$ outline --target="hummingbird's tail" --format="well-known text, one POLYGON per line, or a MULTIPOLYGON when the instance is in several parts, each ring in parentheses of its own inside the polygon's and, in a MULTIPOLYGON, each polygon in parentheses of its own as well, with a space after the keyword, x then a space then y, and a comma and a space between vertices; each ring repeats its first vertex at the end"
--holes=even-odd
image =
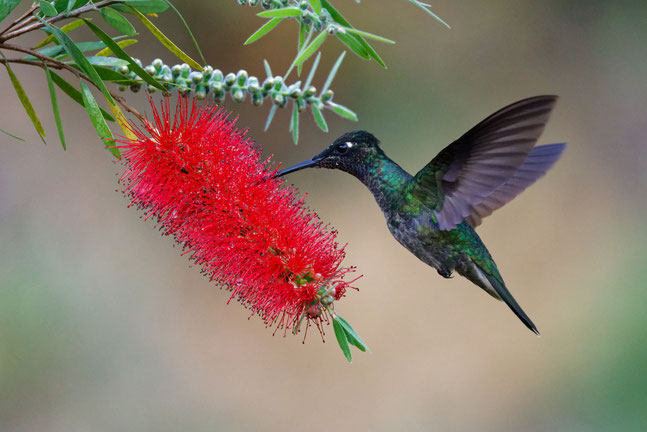
POLYGON ((505 302, 518 318, 523 322, 525 326, 538 335, 540 334, 536 327, 532 321, 523 310, 506 287, 502 279, 495 269, 496 275, 490 274, 473 261, 471 259, 468 263, 456 269, 457 272, 471 281, 483 289, 488 293, 494 297, 505 302))

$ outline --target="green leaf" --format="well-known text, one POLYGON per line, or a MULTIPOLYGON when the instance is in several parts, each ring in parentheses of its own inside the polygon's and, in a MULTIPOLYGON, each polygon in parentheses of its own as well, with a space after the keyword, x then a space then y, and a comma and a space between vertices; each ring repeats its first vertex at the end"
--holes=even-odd
MULTIPOLYGON (((5 62, 5 66, 9 75, 10 79, 20 101, 33 124, 41 139, 44 143, 45 132, 41 123, 27 95, 17 77, 14 73, 10 66, 8 62, 5 62)), ((1 56, 4 58, 4 55, 1 56)))
MULTIPOLYGON (((138 42, 138 40, 136 39, 127 39, 125 40, 120 41, 116 44, 121 48, 123 48, 134 44, 138 42)), ((96 53, 95 56, 108 56, 114 53, 112 51, 110 48, 106 48, 96 53)))
POLYGON ((298 66, 303 63, 316 52, 323 43, 328 34, 328 31, 322 31, 310 44, 301 51, 293 63, 298 66))
POLYGON ((261 12, 256 15, 263 18, 282 18, 302 16, 303 12, 304 11, 297 7, 285 7, 285 8, 270 10, 261 12))
POLYGON ((195 47, 200 57, 204 64, 208 63, 205 58, 200 48, 198 43, 191 30, 188 24, 182 15, 174 5, 168 0, 164 0, 173 10, 177 15, 180 19, 187 31, 194 44, 195 47))
POLYGON ((339 316, 337 318, 346 333, 347 338, 349 343, 357 348, 363 352, 365 352, 368 350, 368 346, 366 344, 357 333, 350 325, 346 320, 339 316))
MULTIPOLYGON (((367 42, 360 36, 353 34, 350 35, 369 53, 370 57, 374 59, 379 64, 383 67, 386 67, 385 63, 377 53, 368 42, 367 42)), ((345 27, 354 27, 326 0, 321 0, 323 7, 327 9, 334 21, 340 24, 345 27)))
POLYGON ((346 52, 345 50, 338 58, 335 63, 328 76, 323 86, 320 94, 324 94, 329 88, 345 56, 346 52))
POLYGON ((349 27, 343 27, 344 31, 352 33, 361 36, 379 41, 385 43, 391 44, 395 44, 395 41, 386 38, 370 33, 353 28, 349 27))
POLYGON ((98 27, 88 21, 87 26, 105 43, 107 47, 111 49, 115 56, 127 61, 129 65, 129 69, 132 71, 146 82, 163 91, 166 92, 166 88, 160 83, 152 77, 140 66, 109 36, 98 27))
POLYGON ((264 66, 266 73, 268 77, 272 77, 273 76, 272 73, 270 66, 266 59, 264 59, 264 66))
POLYGON ((90 90, 85 83, 81 80, 81 86, 84 105, 97 134, 104 140, 104 143, 115 157, 119 158, 120 154, 117 148, 108 143, 114 140, 114 138, 104 119, 96 101, 90 90))
POLYGON ((50 17, 56 16, 58 14, 55 7, 49 2, 44 0, 40 0, 39 5, 40 8, 44 15, 50 17))
POLYGON ((321 2, 320 0, 310 0, 310 4, 315 12, 319 15, 320 15, 322 11, 322 7, 321 2))
MULTIPOLYGON (((65 33, 68 33, 73 30, 80 27, 86 23, 83 19, 79 19, 65 25, 59 29, 65 33)), ((46 45, 55 40, 54 36, 52 33, 32 48, 37 49, 42 47, 46 45)), ((87 18, 88 22, 92 18, 87 18)))
POLYGON ((129 36, 133 36, 136 34, 136 30, 128 20, 122 15, 114 9, 108 7, 104 7, 100 9, 101 15, 108 24, 118 31, 124 34, 129 36))
MULTIPOLYGON (((54 83, 65 93, 73 100, 83 107, 85 107, 81 93, 75 88, 61 77, 55 73, 50 71, 51 77, 54 83)), ((114 122, 116 120, 108 112, 100 108, 104 119, 108 121, 114 122)))
POLYGON ((316 57, 309 74, 303 87, 303 92, 307 91, 311 84, 315 74, 320 61, 321 56, 321 52, 319 52, 316 57))
POLYGON ((349 48, 359 56, 365 59, 370 60, 371 56, 361 43, 358 42, 356 37, 353 35, 338 33, 335 35, 349 48))
POLYGON ((352 362, 352 354, 350 350, 346 333, 343 327, 339 321, 339 317, 333 317, 333 327, 336 338, 339 345, 344 355, 350 364, 352 362))
POLYGON ((421 2, 417 0, 410 0, 410 2, 411 2, 418 6, 431 16, 437 20, 448 28, 451 28, 446 22, 433 12, 431 10, 429 5, 421 2))
POLYGON ((0 132, 1 132, 13 138, 24 142, 25 140, 5 130, 1 128, 0 127, 0 132))
POLYGON ((64 134, 58 105, 57 98, 54 86, 49 68, 44 63, 44 69, 46 74, 48 86, 49 91, 52 105, 53 112, 61 144, 64 150, 66 150, 66 146, 64 134))
POLYGON ((292 132, 294 144, 298 144, 299 132, 299 112, 297 103, 295 102, 293 105, 293 109, 291 121, 290 125, 290 129, 292 132))
POLYGON ((4 20, 13 10, 19 4, 21 0, 0 0, 0 21, 4 20))
MULTIPOLYGON (((55 37, 74 61, 83 70, 109 101, 113 101, 112 97, 100 77, 79 48, 70 37, 59 29, 50 25, 41 19, 41 20, 49 30, 53 33, 55 37)), ((89 22, 85 22, 89 26, 94 26, 89 22)), ((116 44, 111 39, 111 43, 116 44)))
POLYGON ((87 57, 89 63, 95 66, 117 67, 129 64, 128 61, 121 59, 113 57, 101 56, 91 56, 87 57))
POLYGON ((357 115, 351 110, 341 105, 336 104, 330 101, 329 101, 325 104, 330 108, 337 114, 342 117, 355 121, 358 121, 357 115))
POLYGON ((281 18, 273 18, 267 22, 262 26, 247 39, 244 43, 245 46, 252 43, 259 39, 268 33, 278 25, 282 20, 281 18))
POLYGON ((69 0, 66 8, 66 12, 70 12, 71 11, 79 8, 83 6, 89 2, 89 0, 69 0))
POLYGON ((118 4, 112 6, 112 7, 122 12, 132 13, 132 8, 133 8, 142 13, 147 14, 159 13, 164 11, 170 6, 167 2, 163 0, 123 0, 124 5, 118 4))
POLYGON ((202 71, 203 67, 185 53, 169 39, 147 18, 142 13, 135 9, 132 9, 134 13, 159 41, 170 51, 180 59, 187 63, 194 69, 202 71))
MULTIPOLYGON (((307 36, 308 36, 308 27, 304 22, 300 22, 299 29, 299 33, 297 50, 297 54, 302 50, 304 45, 305 45, 307 36)), ((297 68, 297 75, 300 76, 302 71, 302 68, 303 64, 300 64, 297 68)))
POLYGON ((320 129, 325 132, 328 132, 328 127, 322 112, 316 104, 312 104, 311 106, 313 115, 316 122, 320 129))
POLYGON ((113 69, 99 66, 93 65, 95 69, 101 78, 102 80, 127 85, 134 83, 135 81, 124 75, 118 72, 113 69))
POLYGON ((267 131, 277 110, 278 106, 273 104, 268 115, 264 129, 264 131, 267 131))

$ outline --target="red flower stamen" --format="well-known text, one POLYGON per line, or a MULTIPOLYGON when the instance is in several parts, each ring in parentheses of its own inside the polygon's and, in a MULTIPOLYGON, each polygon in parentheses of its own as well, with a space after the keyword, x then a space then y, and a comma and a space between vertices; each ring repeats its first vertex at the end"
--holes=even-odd
POLYGON ((277 169, 270 167, 270 159, 262 160, 260 151, 244 133, 235 128, 235 119, 230 119, 225 111, 205 105, 199 108, 180 97, 173 117, 167 97, 159 110, 151 102, 154 118, 140 128, 131 126, 137 140, 121 140, 124 169, 121 179, 124 193, 132 199, 131 204, 145 211, 146 216, 155 218, 163 233, 174 237, 208 277, 232 292, 231 298, 235 298, 262 318, 266 324, 293 330, 301 318, 313 322, 321 329, 322 321, 327 321, 332 301, 341 299, 350 283, 341 279, 354 268, 340 268, 345 252, 336 241, 336 231, 328 229, 315 214, 308 210, 293 188, 285 185, 283 180, 271 178, 277 169))

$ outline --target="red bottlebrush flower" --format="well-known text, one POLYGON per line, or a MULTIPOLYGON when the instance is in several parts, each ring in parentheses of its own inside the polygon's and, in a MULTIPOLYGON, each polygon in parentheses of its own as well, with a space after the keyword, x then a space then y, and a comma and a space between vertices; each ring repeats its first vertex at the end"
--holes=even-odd
POLYGON ((341 280, 345 274, 354 270, 340 266, 345 254, 336 241, 336 232, 327 228, 314 213, 308 210, 293 188, 285 185, 283 179, 272 179, 276 169, 271 168, 269 160, 261 160, 260 150, 235 125, 226 112, 214 107, 190 105, 185 98, 180 97, 173 117, 167 97, 159 110, 151 103, 155 118, 140 128, 132 127, 137 139, 120 141, 123 152, 123 176, 124 192, 132 199, 132 203, 157 220, 162 232, 173 237, 211 279, 233 292, 231 296, 259 315, 267 324, 295 330, 301 319, 312 321, 321 329, 321 322, 328 319, 332 301, 343 297, 349 283, 341 280))

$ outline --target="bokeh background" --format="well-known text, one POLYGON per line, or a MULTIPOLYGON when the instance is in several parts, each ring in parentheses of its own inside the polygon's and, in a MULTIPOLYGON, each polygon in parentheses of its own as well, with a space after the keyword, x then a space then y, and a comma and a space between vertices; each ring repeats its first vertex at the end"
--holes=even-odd
MULTIPOLYGON (((288 133, 288 112, 280 112, 267 133, 262 130, 268 108, 227 102, 266 153, 289 165, 314 155, 341 133, 358 127, 374 132, 382 141, 384 150, 410 172, 418 170, 441 149, 491 112, 518 99, 551 92, 561 97, 541 143, 568 141, 566 155, 546 177, 478 228, 513 293, 542 331, 541 339, 532 335, 505 306, 462 279, 444 280, 395 243, 371 195, 353 178, 337 171, 301 171, 290 178, 308 197, 308 204, 339 230, 340 241, 349 243, 347 261, 365 275, 338 307, 371 346, 372 354, 357 353, 352 366, 346 363, 331 336, 323 344, 313 332, 303 346, 301 338, 276 336, 235 302, 227 306, 228 294, 207 281, 150 222, 144 222, 116 190, 118 166, 103 147, 79 105, 62 102, 69 149, 65 153, 58 145, 42 71, 16 66, 49 132, 49 144, 42 145, 22 110, 4 72, 0 73, 1 126, 27 139, 24 143, 0 136, 0 431, 290 431, 294 430, 413 431, 647 431, 647 290, 645 285, 647 153, 647 2, 433 0, 434 10, 453 26, 450 31, 404 0, 364 2, 334 1, 355 26, 397 40, 394 46, 375 44, 389 68, 348 55, 333 85, 337 101, 358 111, 358 125, 329 114, 330 134, 321 133, 308 116, 302 118, 301 143, 294 147, 288 133)), ((295 52, 296 24, 283 24, 269 36, 246 48, 241 43, 264 21, 235 1, 177 1, 212 65, 230 72, 242 68, 263 77, 262 59, 267 57, 276 72, 285 71, 295 52)), ((143 30, 140 43, 129 50, 136 57, 177 62, 143 30)), ((159 25, 191 54, 190 42, 172 12, 159 17, 159 25)), ((318 86, 343 47, 336 41, 326 42, 318 86)), ((130 102, 146 110, 146 96, 128 93, 130 102)))

